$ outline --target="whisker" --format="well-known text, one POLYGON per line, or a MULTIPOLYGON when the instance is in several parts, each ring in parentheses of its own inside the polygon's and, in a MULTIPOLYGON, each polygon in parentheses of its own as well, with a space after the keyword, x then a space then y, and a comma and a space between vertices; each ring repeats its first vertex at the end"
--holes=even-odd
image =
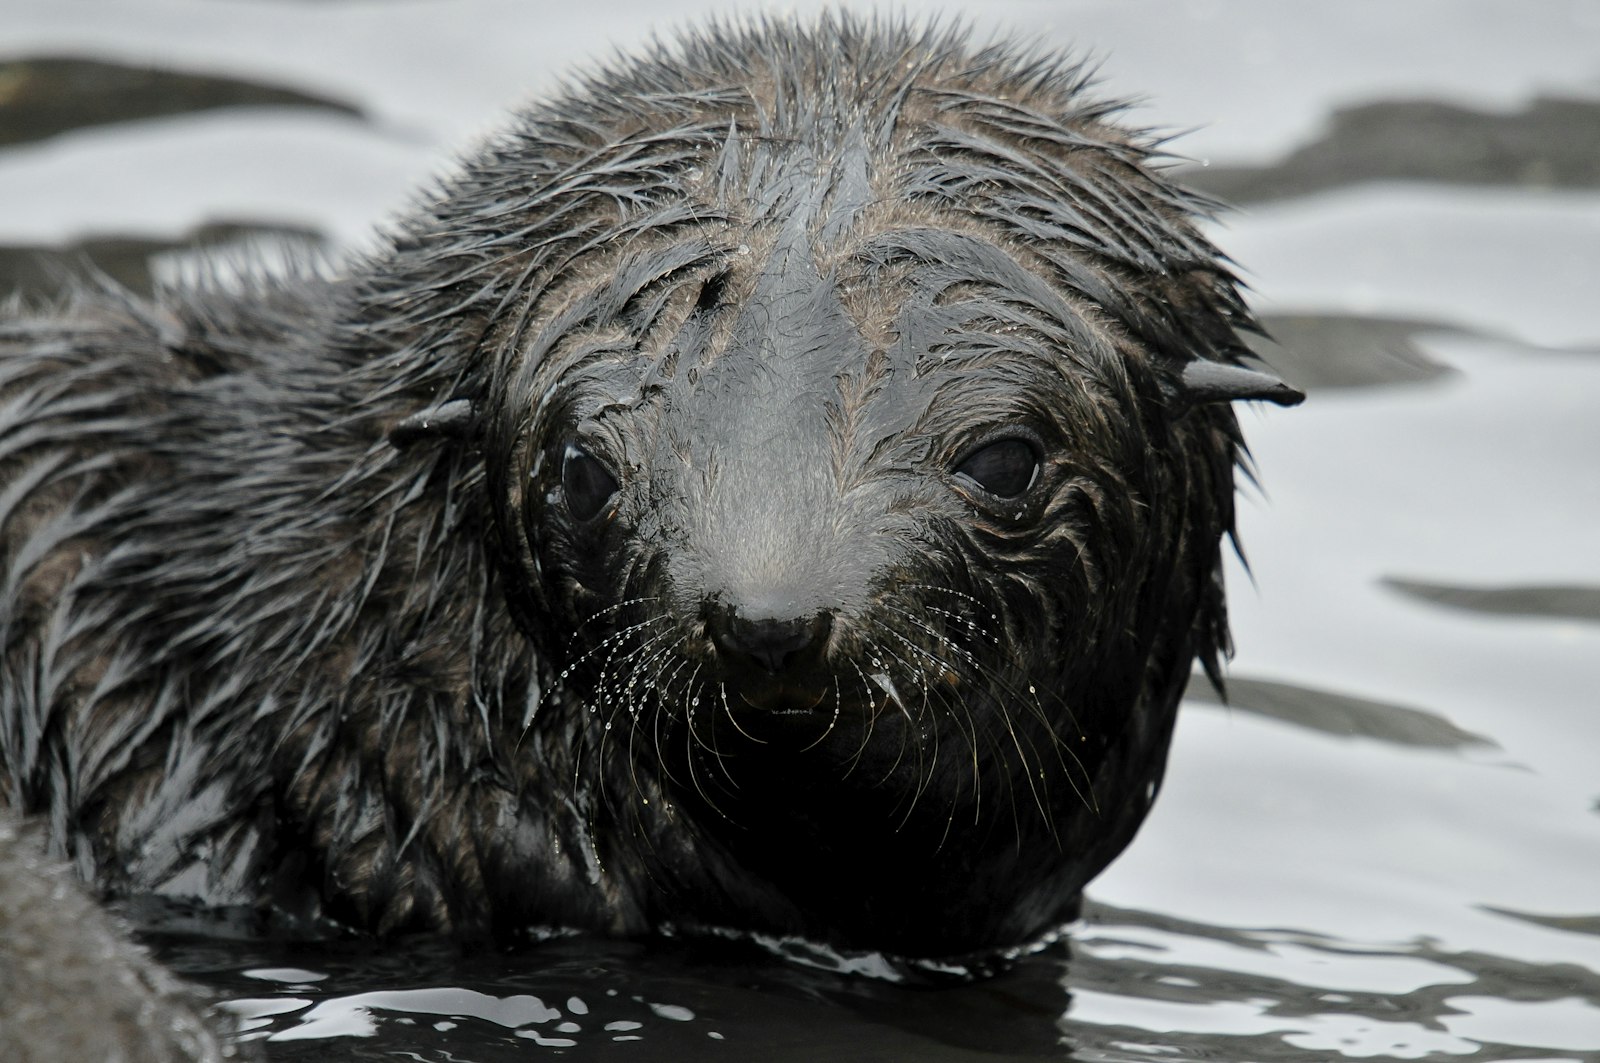
MULTIPOLYGON (((909 610, 888 602, 890 608, 907 619, 953 652, 985 681, 989 689, 1008 695, 1017 703, 1027 706, 1046 732, 1063 773, 1074 792, 1086 806, 1098 812, 1098 805, 1091 789, 1086 796, 1075 775, 1081 774, 1086 786, 1090 781, 1089 773, 1070 743, 1057 732, 1055 722, 1043 708, 1034 684, 1028 682, 1026 697, 1010 680, 909 610), (1069 767, 1066 757, 1073 761, 1069 767)), ((1035 783, 1035 772, 1028 768, 1031 754, 1020 745, 1022 738, 1003 703, 996 699, 996 705, 1013 740, 1038 806, 1054 834, 1054 822, 1047 809, 1047 802, 1035 783)), ((974 632, 983 632, 963 616, 935 607, 927 608, 963 622, 974 632)), ((1076 727, 1076 716, 1065 702, 1058 697, 1057 701, 1076 727)), ((1027 746, 1037 755, 1030 738, 1027 746)), ((995 645, 1002 645, 998 639, 993 639, 995 645)))
POLYGON ((741 725, 732 710, 727 697, 726 684, 723 684, 721 701, 725 715, 733 727, 745 738, 755 743, 765 745, 767 742, 752 735, 741 725))
MULTIPOLYGON (((877 716, 877 711, 868 711, 861 714, 863 718, 863 727, 862 738, 856 749, 846 760, 846 769, 841 778, 849 778, 857 768, 868 747, 877 716)), ((876 704, 877 698, 873 691, 873 685, 855 659, 849 661, 852 669, 856 672, 861 684, 864 702, 870 707, 876 704)))
POLYGON ((581 636, 584 628, 598 620, 611 615, 625 608, 660 601, 659 596, 652 595, 627 599, 602 608, 591 613, 577 624, 568 639, 569 644, 577 642, 581 636))
POLYGON ((837 674, 833 676, 834 684, 834 708, 832 716, 827 726, 817 738, 800 749, 801 753, 807 752, 819 745, 830 735, 840 720, 842 709, 842 697, 837 674))

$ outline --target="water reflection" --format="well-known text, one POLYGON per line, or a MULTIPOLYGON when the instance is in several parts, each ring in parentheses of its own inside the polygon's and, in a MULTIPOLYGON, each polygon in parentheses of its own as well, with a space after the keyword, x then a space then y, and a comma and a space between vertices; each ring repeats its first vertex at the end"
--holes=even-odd
POLYGON ((24 143, 99 125, 189 114, 222 108, 253 107, 302 107, 360 116, 356 106, 289 87, 265 84, 249 80, 85 58, 49 56, 28 56, 0 61, 0 147, 24 143))
MULTIPOLYGON (((1105 1027, 1105 1038, 1125 1038, 1124 1045, 1160 1032, 1164 1048, 1228 1053, 1227 1058, 1312 1059, 1336 1056, 1412 1059, 1438 1054, 1472 1056, 1531 1042, 1488 1037, 1493 1002, 1514 999, 1575 1021, 1597 1014, 1592 1004, 1600 979, 1585 969, 1510 964, 1481 954, 1444 952, 1423 941, 1393 947, 1365 946, 1290 931, 1251 931, 1219 935, 1213 927, 1152 920, 1143 913, 1107 910, 1105 926, 1092 926, 1078 940, 1079 956, 1071 973, 1077 988, 1071 1020, 1105 1027), (1111 969, 1130 986, 1096 984, 1096 973, 1111 969)), ((1596 1024, 1588 1037, 1570 1037, 1562 1047, 1583 1051, 1595 1047, 1596 1024)))
POLYGON ((1494 615, 1569 619, 1600 622, 1600 587, 1551 585, 1533 586, 1468 587, 1390 577, 1383 581, 1384 585, 1400 594, 1447 608, 1494 615))
POLYGON ((1186 171, 1188 181, 1233 203, 1244 204, 1298 196, 1366 182, 1396 180, 1550 188, 1589 189, 1600 187, 1600 104, 1586 99, 1541 97, 1513 112, 1489 112, 1433 100, 1384 101, 1334 110, 1323 133, 1268 166, 1216 166, 1186 171))
MULTIPOLYGON (((1282 929, 1234 930, 1093 903, 1066 946, 1035 956, 1003 976, 958 988, 928 990, 762 962, 759 953, 731 947, 654 950, 586 941, 556 942, 526 956, 463 959, 423 948, 408 972, 388 971, 392 988, 374 989, 371 968, 335 963, 326 971, 246 970, 233 979, 282 984, 273 994, 240 992, 229 1006, 279 1058, 451 1058, 496 1059, 529 1045, 582 1049, 624 1042, 635 1059, 811 1059, 832 1050, 849 1059, 1059 1058, 1142 1061, 1188 1058, 1325 1060, 1331 1056, 1402 1059, 1476 1055, 1536 1047, 1586 1053, 1596 1046, 1600 974, 1576 966, 1523 964, 1481 953, 1449 953, 1424 940, 1384 947, 1282 929)), ((181 946, 168 956, 184 965, 181 946)))
MULTIPOLYGON (((1356 697, 1352 695, 1235 675, 1227 679, 1225 704, 1233 710, 1254 713, 1336 737, 1373 739, 1398 745, 1449 750, 1476 747, 1499 748, 1489 737, 1463 730, 1438 714, 1415 708, 1356 697)), ((1199 676, 1190 686, 1189 697, 1195 701, 1222 702, 1199 676)))

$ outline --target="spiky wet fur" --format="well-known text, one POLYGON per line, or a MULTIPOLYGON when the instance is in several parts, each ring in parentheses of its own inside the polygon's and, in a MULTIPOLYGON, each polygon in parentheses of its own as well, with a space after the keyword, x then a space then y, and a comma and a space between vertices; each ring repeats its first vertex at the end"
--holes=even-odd
POLYGON ((742 926, 929 955, 1021 941, 1064 917, 1080 887, 1131 838, 1158 784, 1176 702, 1196 655, 1213 673, 1226 639, 1218 550, 1231 525, 1237 426, 1225 405, 1182 410, 1170 383, 1186 359, 1236 360, 1249 318, 1217 253, 1191 227, 1209 205, 1159 177, 1153 138, 1116 126, 1076 65, 1004 45, 973 49, 959 32, 835 17, 816 24, 718 25, 603 72, 521 115, 374 253, 328 275, 164 291, 153 302, 93 289, 57 313, 11 321, 0 341, 0 806, 47 815, 54 846, 110 891, 171 893, 320 913, 362 927, 479 933, 535 922, 633 934, 668 924, 742 926), (742 740, 694 608, 721 587, 712 550, 685 557, 710 480, 667 471, 662 440, 695 436, 676 411, 690 374, 754 358, 736 310, 794 271, 771 265, 777 252, 803 259, 867 353, 829 385, 827 481, 865 515, 826 556, 860 559, 831 652, 839 683, 803 744, 726 751, 742 740), (949 453, 980 414, 997 423, 1026 414, 1050 428, 1052 493, 1031 516, 990 513, 951 490, 949 453), (653 453, 604 532, 563 524, 544 457, 577 422, 605 424, 621 456, 653 453), (390 434, 406 418, 455 398, 473 403, 473 429, 398 446, 390 434), (881 397, 941 374, 989 383, 963 405, 915 390, 896 414, 881 397))

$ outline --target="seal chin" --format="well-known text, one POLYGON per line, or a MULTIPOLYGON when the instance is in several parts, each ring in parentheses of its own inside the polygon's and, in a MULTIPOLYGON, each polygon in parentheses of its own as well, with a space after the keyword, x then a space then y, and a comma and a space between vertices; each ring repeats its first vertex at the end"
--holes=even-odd
POLYGON ((798 715, 809 714, 822 708, 833 687, 820 681, 797 681, 793 679, 772 677, 770 681, 754 680, 730 684, 730 705, 774 715, 798 715))

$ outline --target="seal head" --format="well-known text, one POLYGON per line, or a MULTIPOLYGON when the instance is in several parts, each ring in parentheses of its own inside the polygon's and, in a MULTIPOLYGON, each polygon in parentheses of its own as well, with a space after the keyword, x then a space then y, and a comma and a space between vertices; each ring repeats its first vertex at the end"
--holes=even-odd
MULTIPOLYGON (((648 78, 679 110, 673 133, 610 130, 593 170, 649 194, 605 214, 607 230, 529 299, 504 385, 495 390, 491 452, 513 455, 494 479, 520 610, 574 685, 633 779, 692 816, 781 928, 917 953, 954 952, 1035 933, 1067 912, 1079 888, 1125 844, 1155 794, 1176 703, 1196 655, 1213 671, 1226 644, 1218 549, 1232 525, 1233 397, 1294 401, 1293 389, 1239 363, 1248 315, 1220 258, 1190 223, 1205 204, 1163 181, 1137 138, 1107 123, 1074 67, 1031 68, 998 51, 975 63, 949 38, 865 33, 844 21, 798 39, 758 34, 700 42, 648 78), (737 77, 696 63, 737 61, 737 77)), ((679 920, 741 922, 697 896, 679 897, 679 920)))

